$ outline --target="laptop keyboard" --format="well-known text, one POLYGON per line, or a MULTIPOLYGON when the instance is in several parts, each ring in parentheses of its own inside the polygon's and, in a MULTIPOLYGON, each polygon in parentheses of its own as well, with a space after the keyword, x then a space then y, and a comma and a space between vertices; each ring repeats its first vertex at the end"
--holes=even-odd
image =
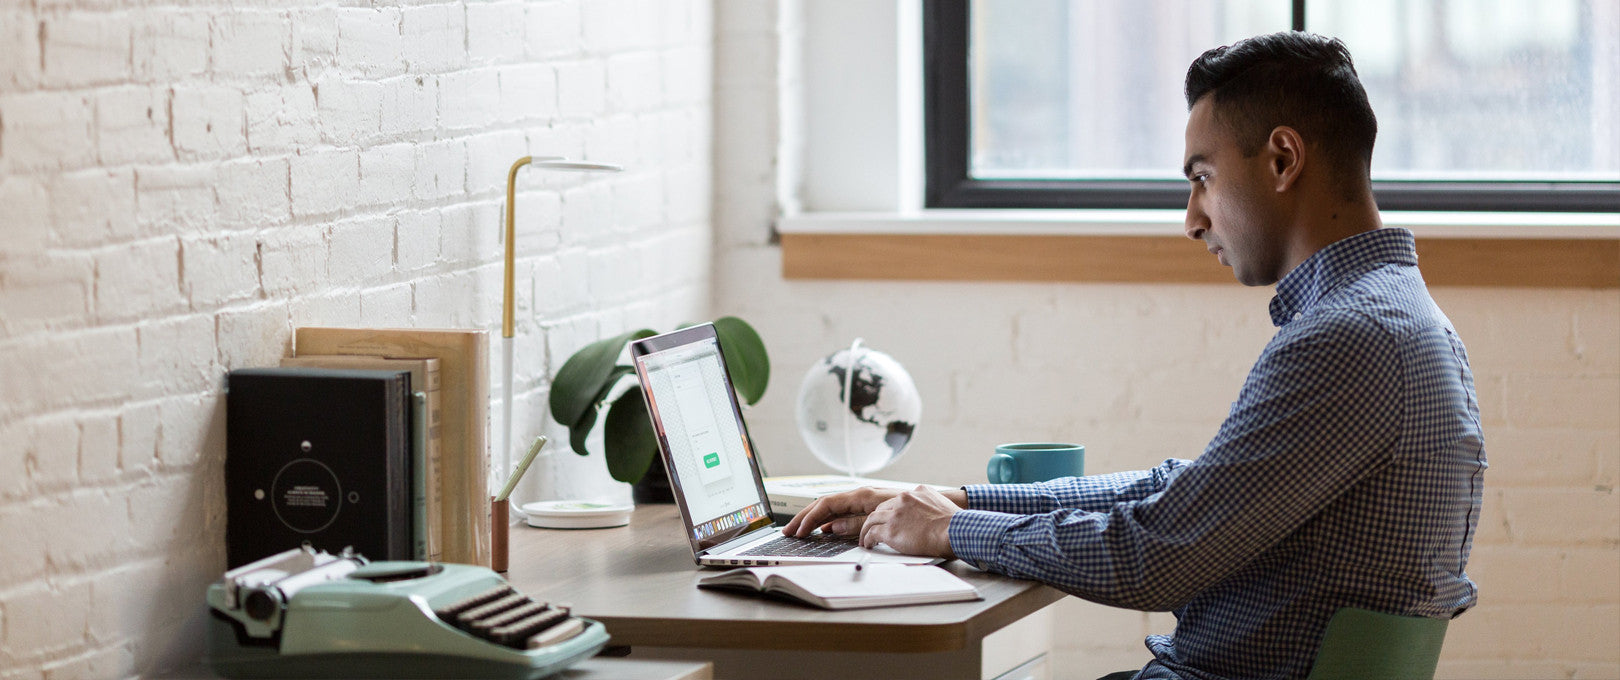
POLYGON ((853 537, 843 537, 835 535, 818 533, 804 538, 783 536, 738 554, 742 556, 758 556, 823 557, 837 555, 858 547, 858 540, 853 537))

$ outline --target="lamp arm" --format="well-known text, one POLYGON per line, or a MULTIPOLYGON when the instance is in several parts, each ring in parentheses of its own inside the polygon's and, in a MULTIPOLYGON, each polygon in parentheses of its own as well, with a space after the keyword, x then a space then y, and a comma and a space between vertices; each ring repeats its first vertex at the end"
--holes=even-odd
POLYGON ((514 337, 515 317, 514 275, 515 265, 515 181, 519 169, 533 161, 533 156, 524 156, 513 163, 508 174, 506 201, 505 225, 502 335, 505 339, 514 337))

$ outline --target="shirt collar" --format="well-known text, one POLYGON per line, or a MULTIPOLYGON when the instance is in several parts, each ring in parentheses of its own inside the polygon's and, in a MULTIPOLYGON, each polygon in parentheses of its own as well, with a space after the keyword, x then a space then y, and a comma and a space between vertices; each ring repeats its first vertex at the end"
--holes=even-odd
POLYGON ((1323 296, 1343 283, 1356 278, 1377 267, 1387 264, 1417 266, 1413 232, 1403 228, 1385 227, 1347 237, 1318 250, 1281 279, 1276 286, 1276 294, 1270 302, 1270 313, 1273 323, 1279 327, 1309 311, 1323 296))

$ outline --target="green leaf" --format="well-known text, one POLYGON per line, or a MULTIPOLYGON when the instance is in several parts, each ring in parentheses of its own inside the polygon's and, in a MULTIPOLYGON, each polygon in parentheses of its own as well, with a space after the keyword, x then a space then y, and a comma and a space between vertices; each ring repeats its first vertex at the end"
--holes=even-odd
POLYGON ((585 443, 587 436, 597 420, 599 407, 606 399, 619 380, 624 376, 634 372, 630 366, 616 365, 613 369, 599 391, 592 399, 591 406, 581 416, 580 420, 570 426, 570 444, 575 453, 582 456, 589 453, 585 443))
POLYGON ((604 383, 610 384, 618 379, 614 372, 617 359, 627 343, 656 334, 651 329, 641 329, 591 343, 578 351, 563 364, 553 382, 550 395, 550 408, 553 419, 559 423, 578 423, 588 410, 593 410, 604 383))
POLYGON ((640 385, 635 385, 614 401, 607 414, 604 435, 605 458, 610 475, 618 481, 633 483, 639 481, 651 465, 657 452, 657 444, 640 385))
POLYGON ((763 341, 756 331, 746 322, 736 317, 727 316, 716 319, 713 323, 726 359, 726 364, 736 390, 747 404, 754 404, 762 397, 768 384, 770 371, 769 360, 763 341))

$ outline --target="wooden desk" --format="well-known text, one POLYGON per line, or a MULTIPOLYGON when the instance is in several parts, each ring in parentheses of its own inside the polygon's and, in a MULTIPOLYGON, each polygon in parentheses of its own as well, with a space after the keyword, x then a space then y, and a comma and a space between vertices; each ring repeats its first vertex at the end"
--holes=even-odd
POLYGON ((1045 652, 1051 644, 1043 616, 1025 623, 1035 631, 1009 635, 1007 628, 1063 597, 1063 593, 1043 585, 982 572, 957 561, 944 566, 976 587, 984 597, 983 601, 845 611, 829 611, 742 594, 697 589, 697 580, 714 572, 695 566, 674 505, 638 506, 629 527, 600 530, 544 530, 521 525, 511 528, 508 580, 519 590, 542 600, 571 604, 577 614, 603 622, 612 636, 611 646, 630 646, 632 658, 682 658, 714 661, 716 678, 745 677, 994 677, 1045 652), (984 639, 999 630, 1007 642, 987 650, 984 639))

